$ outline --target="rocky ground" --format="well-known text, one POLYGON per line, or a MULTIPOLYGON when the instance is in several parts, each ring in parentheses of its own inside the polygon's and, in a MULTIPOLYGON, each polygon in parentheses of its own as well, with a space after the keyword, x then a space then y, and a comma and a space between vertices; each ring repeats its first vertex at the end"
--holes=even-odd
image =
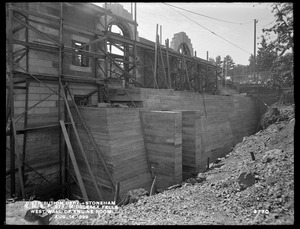
MULTIPOLYGON (((226 225, 289 224, 294 224, 294 132, 295 120, 290 111, 288 119, 274 119, 273 124, 251 136, 245 137, 241 143, 237 144, 231 152, 225 157, 218 160, 208 171, 186 181, 174 188, 149 197, 143 197, 135 203, 129 204, 114 211, 95 214, 90 214, 89 219, 72 218, 60 219, 54 216, 50 219, 50 224, 70 225, 74 224, 97 225, 167 225, 171 224, 186 225, 215 225, 219 224, 226 225)), ((37 224, 37 222, 28 223, 24 218, 24 201, 6 204, 6 223, 23 224, 37 224)))

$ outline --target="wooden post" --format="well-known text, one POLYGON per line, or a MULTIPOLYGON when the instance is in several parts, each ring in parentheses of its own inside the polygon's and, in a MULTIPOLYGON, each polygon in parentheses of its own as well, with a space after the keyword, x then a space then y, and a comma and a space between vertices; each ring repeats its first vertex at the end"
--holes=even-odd
POLYGON ((160 43, 158 44, 162 45, 162 25, 160 25, 160 43))
MULTIPOLYGON (((19 174, 19 178, 21 193, 22 199, 25 199, 25 194, 23 178, 22 169, 22 165, 20 155, 18 148, 17 136, 16 132, 15 121, 13 117, 12 118, 12 129, 14 140, 14 152, 16 155, 18 170, 19 174)), ((15 171, 11 171, 11 173, 15 173, 15 171)))
POLYGON ((117 206, 118 203, 119 196, 120 182, 117 182, 116 185, 115 193, 114 197, 114 201, 117 206))
POLYGON ((152 183, 150 191, 150 194, 148 195, 152 196, 155 185, 156 181, 156 176, 155 176, 152 183))
POLYGON ((160 55, 162 63, 162 64, 164 75, 164 76, 166 83, 168 89, 168 83, 167 76, 164 63, 162 52, 160 45, 158 46, 159 48, 160 55))
POLYGON ((134 19, 135 23, 134 28, 134 66, 133 70, 134 74, 133 75, 136 80, 136 65, 137 49, 136 43, 137 35, 137 17, 136 2, 134 4, 134 8, 135 12, 134 15, 135 15, 134 19))
POLYGON ((10 185, 11 197, 14 197, 15 193, 15 158, 14 145, 16 144, 13 133, 12 129, 13 127, 12 123, 14 116, 14 108, 13 81, 13 61, 12 54, 13 50, 12 35, 12 28, 13 30, 12 21, 12 14, 11 5, 7 3, 6 8, 8 15, 8 17, 6 29, 7 43, 7 58, 9 61, 8 67, 9 81, 9 93, 10 103, 9 101, 10 107, 10 153, 11 151, 10 158, 10 162, 11 180, 10 185))
MULTIPOLYGON (((90 166, 85 152, 81 141, 73 118, 72 115, 70 108, 68 104, 65 94, 63 90, 62 93, 66 106, 73 129, 78 145, 88 170, 93 182, 95 188, 98 195, 101 200, 102 198, 102 196, 99 189, 95 178, 90 166)), ((73 102, 75 107, 77 107, 75 103, 75 102, 73 102)), ((71 99, 74 101, 73 98, 71 99)))
POLYGON ((155 55, 154 70, 154 88, 157 88, 158 90, 157 75, 157 56, 159 55, 157 55, 158 35, 157 36, 158 32, 158 23, 156 26, 155 42, 155 55))
POLYGON ((108 176, 112 184, 113 188, 115 188, 115 184, 113 179, 108 169, 105 161, 100 151, 99 150, 97 145, 93 137, 84 120, 77 106, 76 105, 72 95, 69 89, 70 88, 67 88, 73 103, 75 106, 75 108, 83 126, 88 134, 92 142, 93 146, 97 153, 108 176))
POLYGON ((171 89, 172 87, 171 77, 170 72, 170 65, 169 60, 170 62, 169 57, 169 49, 168 51, 169 47, 169 39, 167 39, 166 42, 166 50, 167 62, 167 66, 168 72, 167 70, 168 76, 168 81, 169 85, 168 83, 168 88, 171 89))
POLYGON ((209 169, 209 156, 207 159, 207 172, 209 169))
POLYGON ((65 127, 65 124, 63 120, 60 120, 60 125, 62 129, 63 134, 65 139, 65 141, 67 145, 69 154, 74 168, 77 179, 77 181, 79 185, 81 192, 85 200, 88 200, 88 198, 85 187, 83 182, 82 177, 79 170, 78 164, 77 164, 73 149, 71 145, 70 139, 69 139, 67 131, 65 127))
MULTIPOLYGON (((62 23, 63 11, 62 13, 63 6, 61 2, 60 5, 60 10, 59 29, 59 44, 60 42, 59 49, 59 60, 58 70, 59 74, 58 83, 58 104, 57 102, 58 108, 58 123, 61 119, 61 90, 63 90, 63 88, 61 88, 62 82, 61 84, 62 70, 62 31, 63 33, 62 26, 63 26, 62 23)), ((61 131, 62 130, 58 129, 59 151, 59 176, 60 184, 64 184, 63 165, 63 159, 62 146, 63 142, 62 141, 62 136, 61 131)))
POLYGON ((254 162, 255 160, 255 156, 253 152, 250 152, 251 158, 254 162))
MULTIPOLYGON (((105 78, 109 77, 108 76, 107 61, 107 39, 105 39, 103 43, 104 43, 104 49, 105 55, 104 60, 104 64, 105 78)), ((105 28, 104 29, 105 37, 107 34, 107 4, 105 1, 105 5, 104 20, 105 20, 104 25, 105 28)))
POLYGON ((187 67, 187 65, 184 58, 183 59, 184 65, 186 73, 186 77, 190 91, 192 89, 189 78, 187 67))
MULTIPOLYGON (((23 135, 23 146, 22 153, 23 151, 22 160, 22 168, 23 180, 25 179, 24 174, 24 170, 25 166, 24 165, 25 161, 26 149, 27 131, 25 131, 23 135)), ((28 80, 26 80, 26 87, 25 104, 25 111, 28 109, 28 101, 29 85, 30 85, 28 80)), ((26 129, 27 128, 28 114, 29 113, 25 112, 24 118, 24 129, 26 129)))

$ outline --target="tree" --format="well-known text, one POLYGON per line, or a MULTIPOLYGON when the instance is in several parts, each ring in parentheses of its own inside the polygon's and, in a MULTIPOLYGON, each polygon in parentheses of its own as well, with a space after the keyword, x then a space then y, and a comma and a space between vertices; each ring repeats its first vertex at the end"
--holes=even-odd
POLYGON ((249 60, 248 70, 251 75, 254 71, 254 57, 252 53, 251 56, 250 55, 248 62, 249 60))
POLYGON ((216 66, 221 67, 222 67, 223 61, 222 62, 221 57, 219 54, 216 58, 215 62, 216 64, 216 66))
POLYGON ((279 89, 283 87, 291 87, 293 84, 294 77, 293 73, 294 65, 293 57, 293 53, 286 53, 285 55, 281 57, 276 59, 274 64, 273 66, 273 70, 271 74, 271 78, 272 79, 267 82, 270 87, 274 88, 279 89))
POLYGON ((223 63, 225 71, 226 73, 226 67, 227 69, 227 75, 229 76, 233 76, 234 71, 233 73, 233 71, 235 64, 233 61, 232 57, 228 55, 225 57, 224 58, 223 63))
POLYGON ((248 68, 247 68, 248 66, 238 64, 238 66, 237 64, 234 68, 234 82, 240 82, 244 81, 245 77, 246 74, 247 76, 248 72, 248 68))
POLYGON ((265 37, 263 36, 261 36, 261 41, 260 46, 258 49, 256 60, 256 71, 260 72, 265 71, 269 71, 272 67, 275 62, 276 58, 277 58, 277 54, 274 50, 274 45, 275 44, 271 43, 268 44, 265 37))
POLYGON ((276 53, 277 57, 274 61, 272 66, 270 70, 272 71, 271 78, 268 83, 268 85, 274 88, 279 88, 287 86, 292 86, 294 77, 293 73, 294 65, 294 47, 293 34, 294 36, 293 27, 293 3, 272 3, 272 11, 276 19, 276 23, 271 28, 267 29, 262 29, 266 37, 272 33, 278 35, 275 39, 270 41, 266 46, 269 51, 276 53))
POLYGON ((294 47, 293 34, 294 36, 293 27, 293 3, 273 3, 272 6, 272 13, 275 13, 276 20, 276 24, 270 28, 268 29, 263 29, 262 31, 266 33, 266 35, 273 33, 277 34, 276 38, 273 42, 274 47, 276 52, 279 52, 279 56, 283 56, 286 52, 286 51, 290 50, 293 52, 294 47))

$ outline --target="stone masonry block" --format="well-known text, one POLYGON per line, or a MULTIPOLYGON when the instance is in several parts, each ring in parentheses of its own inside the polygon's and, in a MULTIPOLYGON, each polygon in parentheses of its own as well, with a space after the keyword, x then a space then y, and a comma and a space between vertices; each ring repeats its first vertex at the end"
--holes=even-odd
POLYGON ((15 101, 14 103, 14 107, 25 107, 25 100, 23 101, 15 101))
POLYGON ((50 112, 50 108, 46 107, 36 107, 38 108, 34 108, 34 114, 45 114, 50 112))

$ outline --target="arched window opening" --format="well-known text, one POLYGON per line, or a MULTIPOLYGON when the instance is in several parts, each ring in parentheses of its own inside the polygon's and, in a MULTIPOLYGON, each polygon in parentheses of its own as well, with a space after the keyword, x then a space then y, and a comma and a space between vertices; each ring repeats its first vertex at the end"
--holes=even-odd
POLYGON ((178 48, 178 52, 186 56, 189 56, 190 58, 191 54, 189 48, 183 41, 179 46, 178 48))
MULTIPOLYGON (((107 44, 107 50, 109 54, 113 57, 115 61, 124 71, 128 71, 129 67, 127 62, 129 61, 128 52, 128 45, 125 44, 121 42, 113 41, 108 41, 107 44)), ((116 35, 127 37, 129 37, 129 35, 124 27, 124 26, 121 25, 113 22, 108 27, 108 31, 116 35)), ((123 72, 111 63, 110 62, 109 69, 109 76, 112 78, 117 78, 123 75, 123 72)))

